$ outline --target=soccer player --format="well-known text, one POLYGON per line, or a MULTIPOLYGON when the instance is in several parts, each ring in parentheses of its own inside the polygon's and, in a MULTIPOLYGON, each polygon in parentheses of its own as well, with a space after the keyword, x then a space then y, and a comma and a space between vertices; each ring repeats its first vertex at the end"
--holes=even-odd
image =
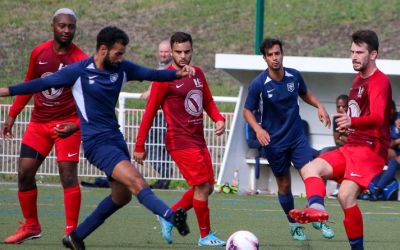
MULTIPOLYGON (((22 140, 18 168, 18 199, 25 220, 15 233, 3 241, 9 244, 18 244, 24 241, 41 237, 41 228, 38 217, 37 205, 38 192, 35 180, 35 176, 38 169, 55 144, 60 177, 64 193, 64 202, 66 226, 64 233, 65 235, 73 231, 77 227, 81 200, 81 194, 77 174, 77 164, 79 160, 79 153, 81 138, 79 128, 79 119, 70 87, 56 89, 46 89, 39 93, 34 94, 34 107, 31 118, 22 140)), ((36 46, 31 53, 28 70, 26 74, 25 81, 47 76, 68 65, 86 58, 86 54, 72 42, 75 34, 77 18, 75 14, 71 9, 61 8, 54 13, 52 21, 53 39, 36 46)), ((12 139, 12 128, 16 118, 31 98, 31 94, 17 97, 11 107, 7 118, 2 128, 2 134, 5 139, 12 139)))
POLYGON ((392 92, 389 78, 377 68, 376 61, 378 54, 379 44, 378 37, 373 30, 360 30, 352 33, 351 56, 354 70, 358 72, 354 79, 349 95, 349 110, 347 114, 337 112, 334 116, 338 125, 338 131, 348 130, 349 135, 346 144, 338 149, 323 154, 305 166, 301 171, 305 182, 307 199, 309 207, 304 209, 295 209, 290 212, 290 216, 300 223, 306 223, 316 221, 327 221, 329 216, 325 210, 324 201, 325 192, 324 179, 332 179, 341 183, 338 196, 338 200, 344 212, 344 218, 343 222, 350 245, 352 249, 363 249, 363 219, 360 209, 357 204, 357 197, 363 190, 367 189, 369 184, 374 177, 381 173, 388 156, 388 148, 390 143, 389 128, 391 109, 392 92))
MULTIPOLYGON (((134 155, 136 161, 141 165, 146 156, 144 144, 153 120, 159 107, 162 107, 167 124, 167 130, 165 143, 167 150, 177 165, 184 178, 191 187, 188 191, 186 191, 178 202, 171 207, 174 211, 182 207, 187 211, 193 207, 197 218, 200 233, 199 246, 225 246, 225 241, 221 240, 211 231, 210 220, 210 214, 208 204, 208 196, 213 192, 214 176, 210 154, 206 145, 203 129, 203 109, 216 124, 215 134, 219 136, 225 132, 225 119, 219 112, 213 99, 204 74, 200 67, 192 66, 196 69, 193 78, 184 78, 164 83, 154 82, 151 91, 137 137, 134 155)), ((173 61, 168 69, 180 70, 189 65, 193 54, 192 39, 191 35, 183 32, 175 32, 170 39, 173 61)), ((168 243, 172 244, 172 224, 160 217, 163 237, 168 243)))
MULTIPOLYGON (((258 140, 262 146, 262 153, 267 159, 274 175, 278 186, 278 200, 289 221, 290 232, 293 239, 302 241, 307 239, 303 227, 288 216, 289 211, 294 208, 294 201, 291 189, 291 182, 290 169, 291 163, 298 171, 313 159, 313 152, 304 131, 302 122, 299 112, 299 107, 298 100, 299 96, 307 103, 317 108, 320 121, 324 122, 325 126, 330 126, 330 119, 324 107, 320 102, 307 87, 300 73, 295 69, 283 67, 283 50, 281 41, 273 38, 267 38, 260 44, 260 51, 268 66, 266 70, 260 73, 251 83, 244 107, 243 114, 245 119, 255 132, 258 140), (260 109, 262 117, 261 124, 258 123, 253 113, 256 109, 260 109)), ((334 232, 327 224, 315 223, 314 227, 320 230, 325 238, 330 238, 334 237, 334 232)))
POLYGON ((178 70, 158 70, 146 68, 125 60, 123 56, 130 39, 125 32, 116 27, 104 27, 97 36, 96 52, 94 56, 63 68, 55 73, 45 77, 7 88, 0 88, 0 96, 17 95, 39 92, 49 88, 71 87, 78 110, 84 151, 89 162, 103 171, 111 181, 111 194, 102 201, 98 206, 74 231, 63 238, 63 243, 65 247, 73 249, 86 249, 83 240, 106 220, 110 216, 132 200, 132 194, 136 196, 141 204, 156 214, 170 222, 176 227, 181 235, 189 234, 189 229, 186 223, 186 212, 182 209, 173 211, 151 191, 142 176, 131 162, 130 155, 117 121, 115 113, 115 106, 120 92, 123 85, 132 80, 169 81, 179 78, 185 77, 194 73, 194 69, 188 66, 178 70))

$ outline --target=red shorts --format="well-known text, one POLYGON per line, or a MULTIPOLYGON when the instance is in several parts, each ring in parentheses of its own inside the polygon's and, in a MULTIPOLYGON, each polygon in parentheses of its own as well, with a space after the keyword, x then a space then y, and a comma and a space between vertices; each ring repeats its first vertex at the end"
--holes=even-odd
POLYGON ((381 173, 385 164, 385 160, 379 156, 376 152, 373 151, 367 146, 346 145, 340 148, 323 154, 318 157, 321 158, 328 162, 332 166, 333 170, 333 175, 332 179, 340 183, 345 179, 351 180, 355 182, 364 188, 368 188, 368 186, 374 177, 381 173))
POLYGON ((34 149, 38 152, 45 157, 49 154, 54 144, 55 146, 56 154, 58 162, 68 161, 69 162, 79 162, 79 155, 81 139, 81 135, 80 130, 71 135, 66 138, 60 138, 55 134, 54 129, 57 124, 68 122, 79 123, 79 118, 75 117, 74 118, 64 119, 66 120, 51 121, 46 123, 42 123, 30 122, 27 127, 22 140, 22 144, 24 144, 34 149))
POLYGON ((191 149, 176 150, 169 152, 172 158, 175 162, 178 168, 185 179, 190 186, 196 186, 208 182, 213 186, 215 182, 214 173, 211 159, 210 154, 207 148, 189 148, 191 149))

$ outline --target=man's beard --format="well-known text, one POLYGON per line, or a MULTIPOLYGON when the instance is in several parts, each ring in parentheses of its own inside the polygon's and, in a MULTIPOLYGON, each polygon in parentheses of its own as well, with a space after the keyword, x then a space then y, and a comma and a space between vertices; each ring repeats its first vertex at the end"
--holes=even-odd
POLYGON ((107 54, 103 61, 103 65, 105 69, 110 71, 114 70, 118 68, 120 64, 119 62, 113 63, 110 61, 109 56, 109 55, 107 54))

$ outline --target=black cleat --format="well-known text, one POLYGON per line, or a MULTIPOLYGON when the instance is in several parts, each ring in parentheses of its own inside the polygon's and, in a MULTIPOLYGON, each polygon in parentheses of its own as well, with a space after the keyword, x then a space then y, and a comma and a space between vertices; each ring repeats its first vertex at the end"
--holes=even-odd
POLYGON ((62 241, 63 244, 65 248, 68 248, 74 250, 85 250, 85 245, 83 241, 77 238, 77 237, 74 232, 70 232, 72 233, 65 235, 62 241))
POLYGON ((190 233, 190 231, 189 227, 186 222, 187 218, 187 216, 186 211, 182 208, 180 208, 176 210, 173 218, 173 224, 177 229, 180 235, 184 236, 190 233))

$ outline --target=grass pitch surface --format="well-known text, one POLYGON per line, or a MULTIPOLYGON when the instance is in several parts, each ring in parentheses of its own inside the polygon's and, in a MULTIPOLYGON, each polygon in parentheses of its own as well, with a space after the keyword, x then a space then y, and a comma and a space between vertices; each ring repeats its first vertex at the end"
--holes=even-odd
MULTIPOLYGON (((349 249, 349 247, 342 222, 342 212, 337 200, 326 200, 327 209, 330 213, 330 225, 336 230, 336 235, 332 240, 323 239, 319 232, 310 225, 306 225, 306 233, 310 240, 303 242, 292 241, 290 234, 287 221, 276 198, 262 195, 254 196, 241 196, 229 194, 213 194, 210 199, 212 230, 216 231, 219 237, 226 239, 234 232, 240 230, 249 230, 257 236, 260 242, 260 249, 349 249)), ((187 237, 180 237, 174 228, 174 243, 169 245, 161 238, 159 225, 154 215, 133 199, 131 203, 120 210, 112 216, 97 230, 85 240, 87 249, 181 249, 208 249, 197 245, 199 234, 193 209, 188 213, 191 232, 187 237)), ((400 244, 400 202, 378 202, 360 201, 359 205, 363 213, 364 220, 365 244, 366 249, 397 249, 400 244)), ((62 189, 58 186, 39 186, 39 215, 42 228, 42 238, 25 242, 21 245, 10 245, 0 244, 0 249, 63 249, 61 243, 64 227, 64 214, 62 189)), ((16 194, 16 184, 0 184, 0 240, 15 232, 22 218, 16 194)), ((82 188, 82 204, 80 216, 80 222, 90 214, 101 200, 110 193, 109 189, 82 188)), ((168 204, 175 203, 182 193, 178 191, 155 191, 168 204)), ((296 207, 304 207, 305 199, 296 197, 296 207)))

